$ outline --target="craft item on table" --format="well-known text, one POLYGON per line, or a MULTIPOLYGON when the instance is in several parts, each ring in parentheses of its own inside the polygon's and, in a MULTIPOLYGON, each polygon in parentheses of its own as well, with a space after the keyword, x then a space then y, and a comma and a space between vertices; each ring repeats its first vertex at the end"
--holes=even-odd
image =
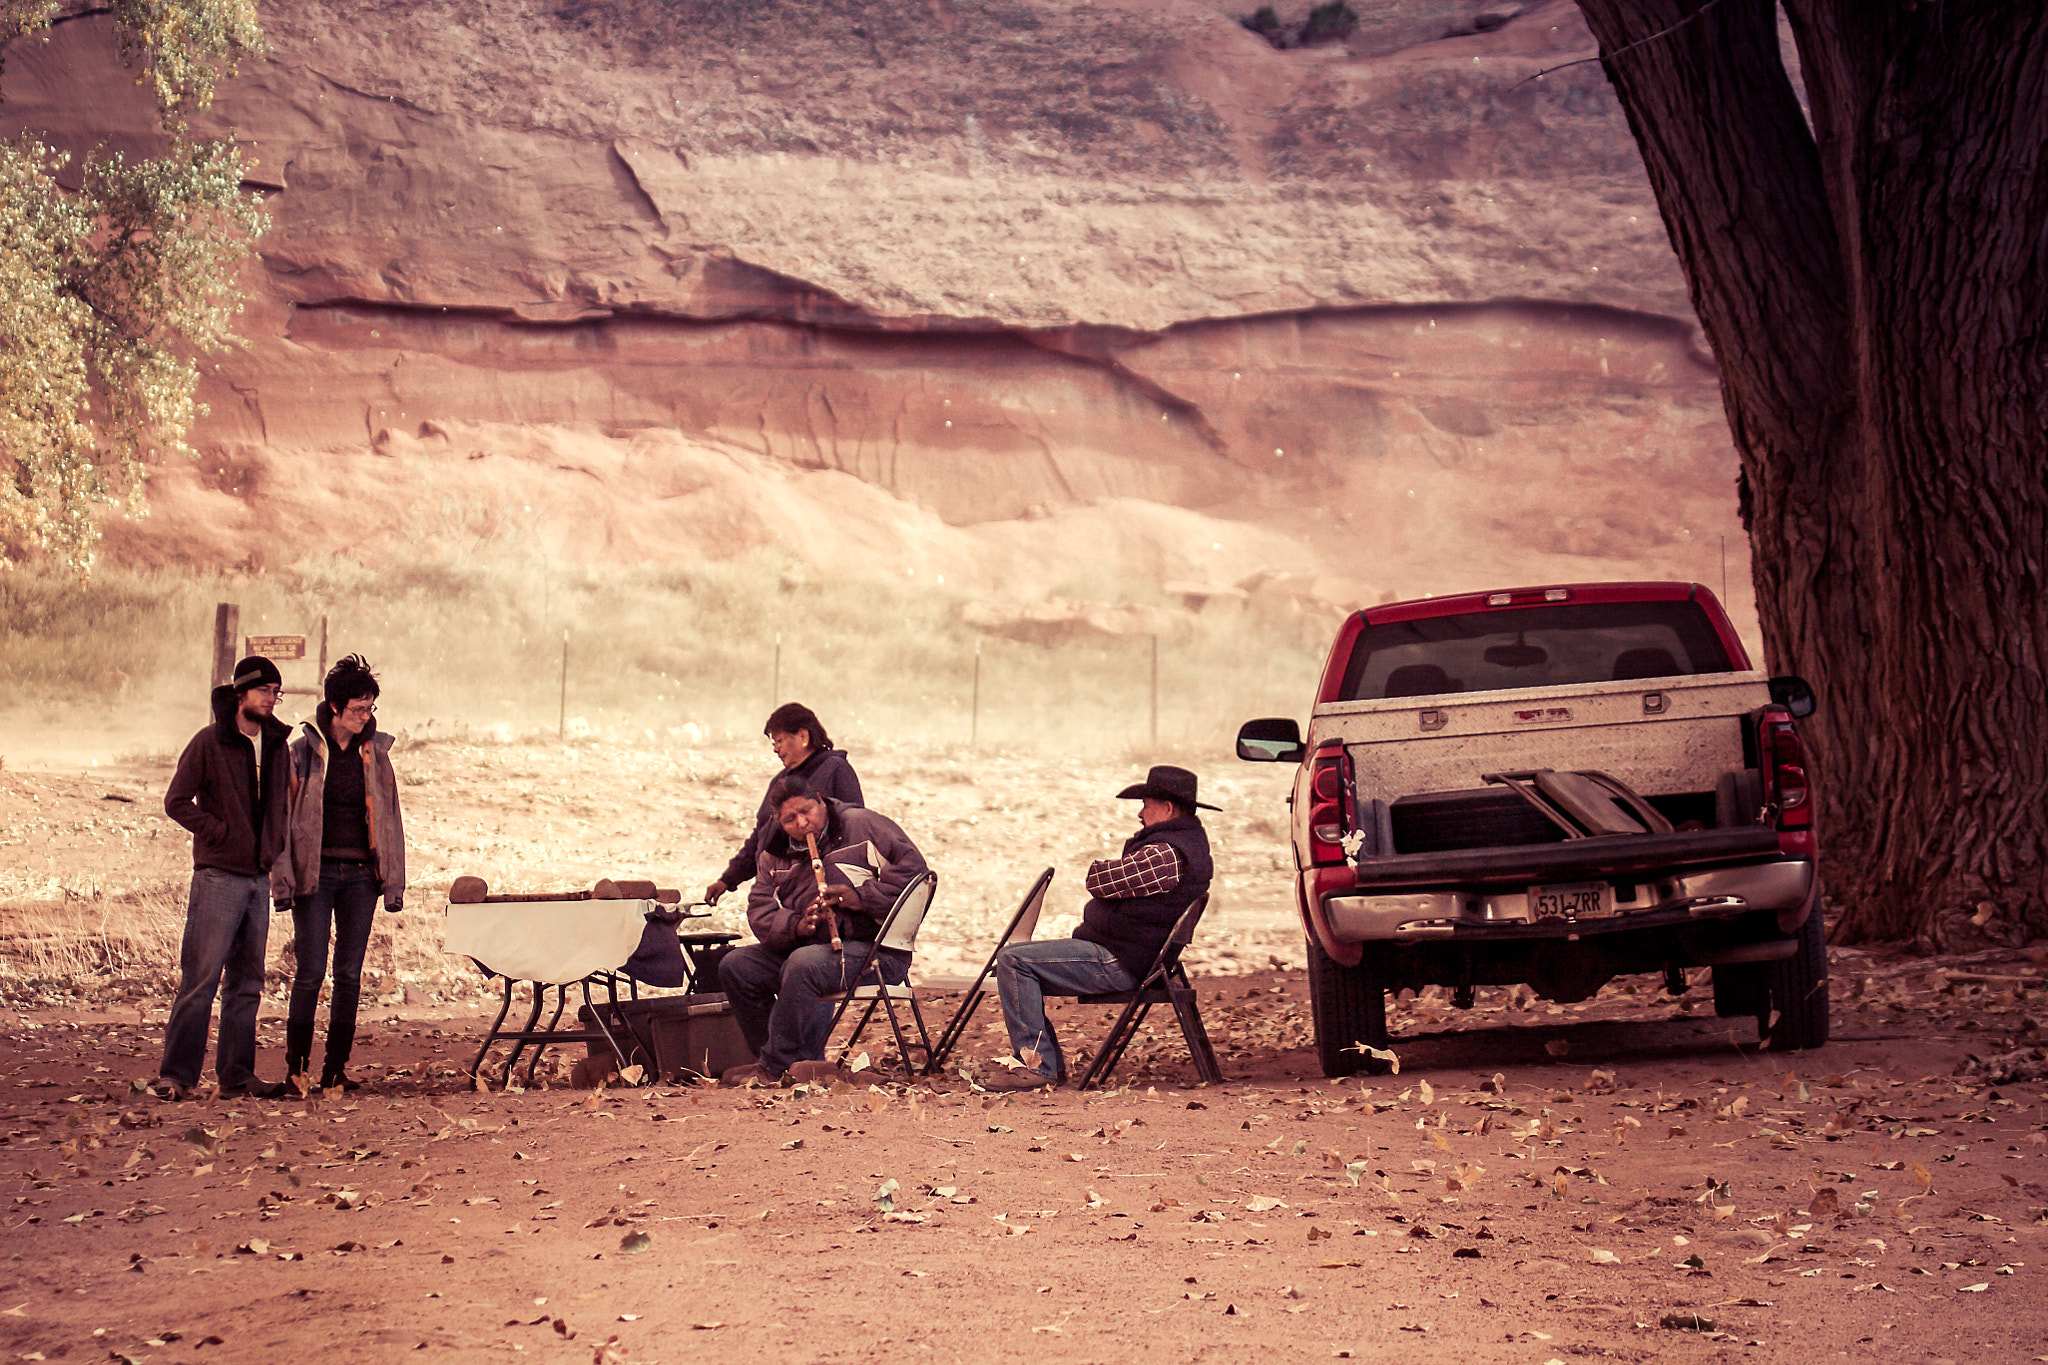
POLYGON ((661 888, 649 879, 599 879, 590 890, 563 892, 528 892, 492 895, 485 879, 465 874, 456 878, 450 886, 449 899, 451 904, 566 902, 593 900, 650 900, 666 905, 678 905, 681 900, 681 892, 672 888, 661 888))

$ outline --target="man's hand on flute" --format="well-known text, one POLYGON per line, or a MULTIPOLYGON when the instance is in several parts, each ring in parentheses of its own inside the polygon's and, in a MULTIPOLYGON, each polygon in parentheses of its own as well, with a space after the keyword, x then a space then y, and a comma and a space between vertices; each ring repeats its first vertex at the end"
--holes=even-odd
POLYGON ((858 894, 851 888, 840 886, 830 886, 821 891, 816 901, 799 922, 798 929, 799 933, 806 936, 828 926, 833 910, 855 910, 859 905, 858 894))

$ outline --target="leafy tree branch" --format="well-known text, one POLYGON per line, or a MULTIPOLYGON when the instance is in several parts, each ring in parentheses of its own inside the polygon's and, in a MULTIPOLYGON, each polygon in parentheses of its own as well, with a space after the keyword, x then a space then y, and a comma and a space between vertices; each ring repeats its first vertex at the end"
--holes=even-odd
MULTIPOLYGON (((59 178, 71 159, 29 134, 0 145, 0 566, 36 554, 88 572, 99 540, 95 507, 108 504, 140 513, 149 462, 170 454, 191 455, 184 437, 204 409, 197 401, 197 355, 236 343, 231 324, 242 306, 235 275, 268 221, 258 196, 241 189, 248 165, 230 140, 191 138, 187 118, 209 106, 218 82, 242 58, 265 50, 251 0, 118 0, 109 9, 124 59, 152 90, 170 146, 163 155, 136 161, 98 148, 84 156, 77 190, 67 189, 59 178)), ((66 7, 51 0, 0 0, 0 38, 36 42, 66 7)))

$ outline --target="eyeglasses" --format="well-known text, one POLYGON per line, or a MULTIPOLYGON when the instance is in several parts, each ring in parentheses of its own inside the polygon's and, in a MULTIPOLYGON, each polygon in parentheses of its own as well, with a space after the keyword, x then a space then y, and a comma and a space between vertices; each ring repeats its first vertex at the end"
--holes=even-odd
POLYGON ((281 692, 281 686, 273 684, 252 686, 245 691, 264 695, 276 698, 281 692))
POLYGON ((342 711, 344 715, 355 718, 366 718, 375 714, 377 710, 376 703, 358 702, 349 702, 342 711))

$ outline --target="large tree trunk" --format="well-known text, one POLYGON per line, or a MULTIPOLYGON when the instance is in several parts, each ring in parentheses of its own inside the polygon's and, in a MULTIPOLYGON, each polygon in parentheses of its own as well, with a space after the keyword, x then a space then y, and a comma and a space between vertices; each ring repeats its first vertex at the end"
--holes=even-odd
POLYGON ((1634 133, 1721 372, 1724 401, 1742 462, 1743 494, 1769 666, 1811 680, 1822 707, 1806 728, 1820 782, 1825 869, 1846 939, 1915 939, 1925 948, 2016 942, 2048 931, 2048 624, 2043 612, 2043 559, 2048 556, 2048 6, 2037 0, 1945 4, 1897 0, 1785 0, 1812 120, 1803 115, 1780 55, 1777 6, 1765 0, 1579 0, 1634 133))

